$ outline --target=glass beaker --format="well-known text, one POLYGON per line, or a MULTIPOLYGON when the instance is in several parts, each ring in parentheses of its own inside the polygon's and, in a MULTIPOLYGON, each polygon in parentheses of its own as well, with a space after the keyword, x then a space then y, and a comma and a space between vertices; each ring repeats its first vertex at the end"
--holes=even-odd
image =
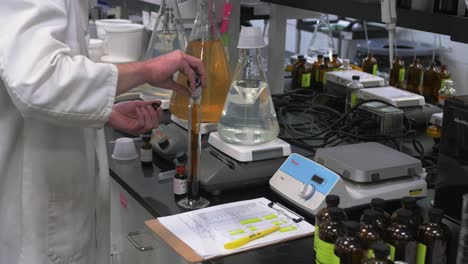
MULTIPOLYGON (((226 58, 223 43, 216 25, 213 0, 199 0, 198 5, 198 14, 187 46, 186 53, 199 58, 203 61, 206 69, 206 86, 201 93, 203 99, 201 103, 202 119, 202 123, 215 123, 219 121, 226 97, 230 84, 230 73, 228 64, 226 58)), ((188 112, 189 98, 185 95, 180 93, 174 92, 171 98, 170 108, 171 113, 180 119, 184 120, 188 120, 188 112)), ((187 77, 183 74, 179 74, 177 82, 182 85, 187 86, 187 77)))
POLYGON ((329 20, 328 15, 322 15, 316 26, 311 40, 307 51, 307 55, 311 57, 315 57, 318 55, 322 55, 331 57, 335 51, 333 40, 332 31, 329 20), (327 35, 327 39, 325 43, 318 38, 318 30, 324 30, 327 35))
MULTIPOLYGON (((176 0, 162 0, 161 2, 159 15, 154 26, 153 30, 144 58, 146 60, 160 56, 171 52, 175 50, 186 50, 187 41, 184 28, 181 22, 181 17, 176 0)), ((172 95, 172 91, 170 90, 154 87, 147 84, 144 85, 145 91, 162 99, 169 99, 172 95)))
POLYGON ((263 70, 259 53, 259 48, 265 47, 262 34, 260 28, 248 27, 242 27, 238 48, 241 49, 241 56, 237 65, 234 77, 222 112, 222 116, 218 126, 218 131, 221 137, 226 141, 230 143, 244 145, 255 145, 264 143, 276 139, 279 132, 279 127, 271 97, 268 87, 268 83, 265 74, 263 70))

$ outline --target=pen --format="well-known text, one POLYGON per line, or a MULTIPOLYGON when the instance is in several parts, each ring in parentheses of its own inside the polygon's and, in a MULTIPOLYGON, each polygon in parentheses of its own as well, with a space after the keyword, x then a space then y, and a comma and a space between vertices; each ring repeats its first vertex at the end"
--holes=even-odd
POLYGON ((228 250, 232 250, 240 247, 245 245, 250 242, 256 239, 258 239, 275 232, 279 230, 280 228, 279 226, 275 226, 258 232, 248 236, 240 238, 225 244, 224 248, 228 250))

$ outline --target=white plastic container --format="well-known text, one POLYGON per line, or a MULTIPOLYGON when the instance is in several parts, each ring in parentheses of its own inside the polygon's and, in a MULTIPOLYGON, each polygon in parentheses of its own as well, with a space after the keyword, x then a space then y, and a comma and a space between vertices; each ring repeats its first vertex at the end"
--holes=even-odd
POLYGON ((139 24, 123 24, 118 26, 106 27, 105 29, 106 33, 106 37, 105 41, 107 57, 115 61, 126 62, 130 62, 139 60, 142 54, 143 40, 143 32, 144 26, 139 24))
POLYGON ((113 158, 117 160, 130 160, 135 159, 139 156, 138 155, 133 138, 128 138, 124 137, 116 140, 116 141, 112 157, 113 158))
POLYGON ((97 62, 101 62, 101 56, 102 58, 105 54, 104 47, 104 41, 99 39, 90 39, 90 40, 88 48, 88 56, 92 61, 97 62))
POLYGON ((96 24, 97 35, 98 39, 104 40, 105 38, 105 28, 108 27, 112 27, 118 25, 116 26, 123 24, 129 24, 133 23, 129 20, 121 19, 104 19, 100 20, 96 20, 95 24, 96 24))

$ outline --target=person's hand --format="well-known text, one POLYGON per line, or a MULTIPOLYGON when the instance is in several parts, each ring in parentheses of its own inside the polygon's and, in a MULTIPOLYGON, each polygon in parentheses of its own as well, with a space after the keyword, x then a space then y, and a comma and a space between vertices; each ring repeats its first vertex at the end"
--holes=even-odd
POLYGON ((149 79, 148 83, 153 86, 172 90, 176 92, 185 94, 188 96, 195 91, 196 86, 195 81, 195 75, 199 75, 203 87, 205 87, 206 78, 206 74, 204 66, 201 60, 195 57, 186 54, 177 49, 176 51, 145 61, 146 67, 149 74, 149 79), (173 76, 177 71, 187 76, 190 84, 188 88, 184 85, 180 85, 173 80, 173 76))
POLYGON ((162 111, 160 107, 155 111, 152 105, 154 103, 162 104, 160 101, 126 101, 114 105, 108 123, 109 126, 122 132, 136 136, 143 134, 150 130, 159 126, 159 121, 162 116, 162 111))

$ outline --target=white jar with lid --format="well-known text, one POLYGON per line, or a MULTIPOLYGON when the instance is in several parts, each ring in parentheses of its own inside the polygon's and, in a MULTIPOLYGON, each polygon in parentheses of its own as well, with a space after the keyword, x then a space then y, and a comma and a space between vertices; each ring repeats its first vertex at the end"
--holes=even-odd
POLYGON ((105 54, 104 47, 104 41, 99 39, 91 39, 89 43, 88 50, 88 56, 92 61, 97 62, 101 62, 101 56, 102 58, 105 54))

